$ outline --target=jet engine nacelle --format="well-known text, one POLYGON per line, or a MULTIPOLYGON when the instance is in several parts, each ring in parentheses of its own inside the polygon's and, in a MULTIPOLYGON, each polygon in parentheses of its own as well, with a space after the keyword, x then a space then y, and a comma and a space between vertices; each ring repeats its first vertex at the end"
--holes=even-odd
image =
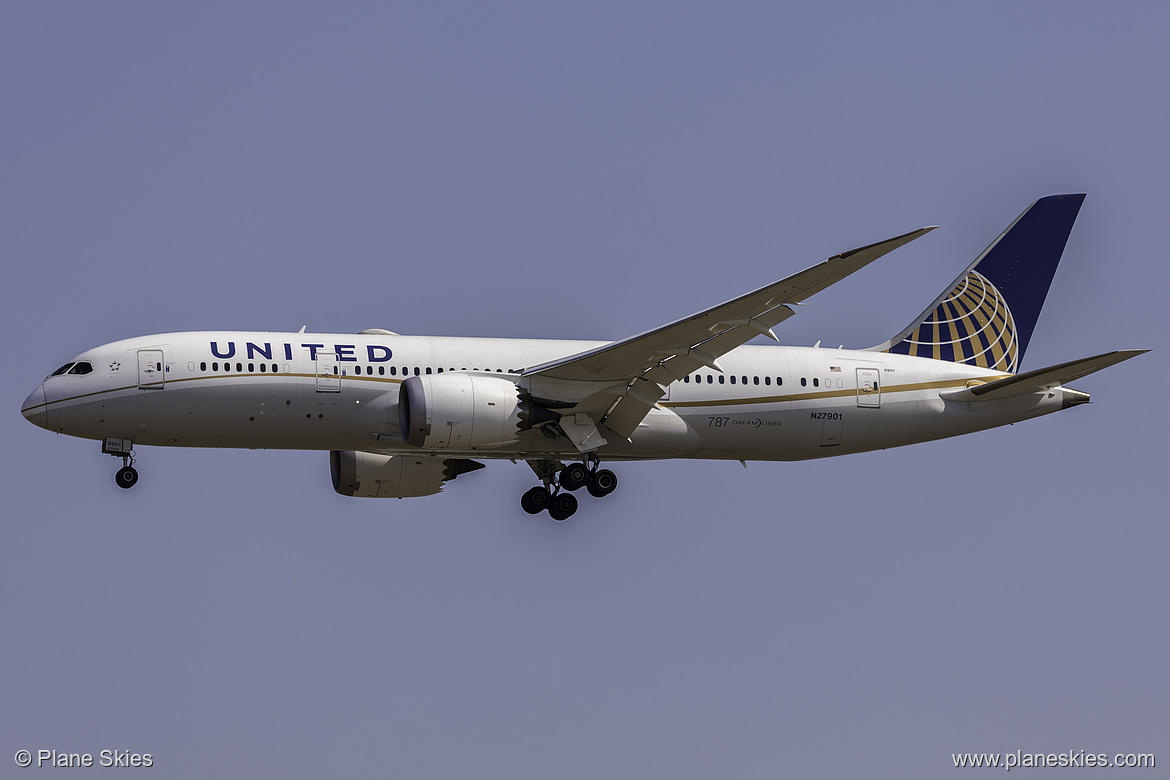
POLYGON ((410 377, 402 383, 398 403, 401 433, 406 442, 413 446, 428 449, 470 450, 508 445, 517 442, 525 414, 518 387, 510 379, 459 373, 410 377))
POLYGON ((469 460, 444 459, 430 456, 389 456, 358 451, 330 451, 330 460, 332 481, 335 491, 342 495, 358 497, 413 497, 430 495, 440 492, 444 482, 455 478, 460 474, 483 468, 482 464, 469 460))

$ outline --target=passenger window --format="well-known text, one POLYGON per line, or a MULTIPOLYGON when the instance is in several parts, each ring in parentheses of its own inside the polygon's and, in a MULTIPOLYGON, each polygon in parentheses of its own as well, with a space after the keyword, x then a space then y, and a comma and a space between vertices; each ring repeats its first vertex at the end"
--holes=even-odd
POLYGON ((425 372, 428 376, 432 374, 432 368, 430 367, 426 367, 425 372))
POLYGON ((807 379, 803 376, 800 381, 801 386, 803 387, 807 386, 807 379))
POLYGON ((730 375, 730 380, 731 384, 736 384, 736 378, 733 374, 731 377, 730 375))
POLYGON ((714 382, 713 375, 707 375, 707 382, 708 384, 712 384, 714 382))
POLYGON ((753 384, 755 385, 759 385, 760 381, 758 376, 753 376, 753 384))
POLYGON ((770 386, 771 384, 771 378, 766 376, 765 378, 764 376, 764 384, 770 386))
POLYGON ((397 371, 396 367, 392 366, 390 368, 390 373, 393 377, 397 375, 397 371))
POLYGON ((248 371, 249 373, 253 373, 255 372, 255 368, 253 363, 249 363, 248 366, 248 371))
POLYGON ((721 374, 718 378, 718 380, 720 384, 724 384, 725 382, 725 376, 721 374))
POLYGON ((201 362, 200 365, 200 369, 201 371, 205 371, 207 370, 207 366, 206 362, 201 362))
POLYGON ((782 383, 782 377, 776 377, 776 385, 781 387, 782 383))
POLYGON ((260 372, 262 373, 266 373, 267 365, 265 364, 260 364, 260 372))
POLYGON ((243 372, 243 367, 242 363, 237 363, 236 366, 236 370, 239 374, 243 372))
POLYGON ((815 387, 819 387, 819 379, 817 378, 813 378, 813 386, 815 387))
POLYGON ((415 368, 414 366, 414 375, 419 377, 420 373, 420 368, 416 366, 415 368))
POLYGON ((385 375, 385 366, 379 366, 378 369, 378 374, 381 376, 385 375))

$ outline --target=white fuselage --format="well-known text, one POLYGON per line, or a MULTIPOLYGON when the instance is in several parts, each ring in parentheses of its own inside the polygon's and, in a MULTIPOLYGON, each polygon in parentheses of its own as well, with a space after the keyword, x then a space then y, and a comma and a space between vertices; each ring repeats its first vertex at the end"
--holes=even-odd
MULTIPOLYGON (((85 352, 73 360, 93 364, 90 373, 51 376, 24 402, 24 416, 50 430, 90 439, 124 438, 140 445, 366 451, 383 453, 418 452, 398 436, 398 391, 405 377, 450 371, 489 372, 526 388, 527 378, 513 372, 600 346, 604 342, 370 335, 232 332, 193 332, 155 335, 115 342, 85 352)), ((675 383, 627 441, 615 436, 596 452, 601 459, 647 459, 671 457, 758 460, 799 460, 892 447, 990 428, 1062 409, 1063 388, 1000 400, 969 403, 943 400, 939 394, 1006 375, 964 364, 880 352, 774 346, 741 346, 719 359, 722 372, 704 368, 675 383)), ((535 429, 522 432, 517 443, 495 448, 442 451, 454 455, 479 458, 574 457, 576 452, 567 440, 535 429)))

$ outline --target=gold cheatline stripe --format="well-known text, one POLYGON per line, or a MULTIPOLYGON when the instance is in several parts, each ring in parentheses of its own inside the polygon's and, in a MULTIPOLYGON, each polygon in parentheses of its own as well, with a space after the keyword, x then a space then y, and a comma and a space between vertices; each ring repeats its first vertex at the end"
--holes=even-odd
MULTIPOLYGON (((152 385, 160 386, 165 390, 165 385, 187 382, 221 379, 248 378, 252 377, 261 378, 316 378, 318 374, 292 373, 234 373, 232 374, 212 375, 164 380, 160 382, 147 383, 146 388, 138 384, 106 389, 53 400, 30 408, 31 411, 42 407, 48 408, 53 405, 89 397, 135 389, 161 389, 152 385)), ((355 376, 345 375, 344 379, 351 381, 356 380, 387 383, 401 383, 402 379, 398 378, 355 376)), ((332 379, 333 375, 322 375, 332 379)))
MULTIPOLYGON (((662 407, 698 407, 778 403, 848 397, 857 395, 856 389, 845 390, 825 391, 817 393, 807 393, 778 396, 720 399, 697 401, 659 402, 662 407)), ((888 386, 882 386, 880 390, 882 394, 948 388, 965 386, 971 378, 964 378, 888 386)), ((1009 374, 997 377, 978 378, 984 381, 994 381, 1011 375, 1009 374)))
MULTIPOLYGON (((857 389, 837 390, 775 396, 714 399, 699 401, 660 402, 659 406, 675 408, 777 403, 850 397, 857 394, 857 389)), ((880 387, 881 393, 908 392, 964 386, 971 378, 965 378, 880 387)), ((289 373, 285 374, 254 374, 213 375, 169 380, 160 384, 174 384, 185 382, 244 377, 287 378, 316 378, 316 374, 289 373)), ((31 408, 36 409, 92 396, 140 388, 136 384, 57 399, 31 408)), ((361 381, 388 383, 402 383, 401 378, 367 377, 362 376, 361 381)), ((1002 376, 978 378, 988 382, 1011 376, 1010 373, 1002 376)), ((355 376, 343 377, 351 381, 360 378, 355 376)))

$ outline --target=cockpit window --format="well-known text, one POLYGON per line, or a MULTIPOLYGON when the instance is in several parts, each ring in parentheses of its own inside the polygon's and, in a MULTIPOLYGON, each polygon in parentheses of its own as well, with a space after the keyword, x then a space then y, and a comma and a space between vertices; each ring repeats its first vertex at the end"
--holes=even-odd
POLYGON ((74 366, 74 363, 69 363, 64 365, 52 373, 51 376, 58 376, 66 373, 68 370, 74 366))
POLYGON ((90 373, 93 371, 93 367, 91 363, 84 361, 75 363, 68 373, 72 375, 82 375, 90 373))

